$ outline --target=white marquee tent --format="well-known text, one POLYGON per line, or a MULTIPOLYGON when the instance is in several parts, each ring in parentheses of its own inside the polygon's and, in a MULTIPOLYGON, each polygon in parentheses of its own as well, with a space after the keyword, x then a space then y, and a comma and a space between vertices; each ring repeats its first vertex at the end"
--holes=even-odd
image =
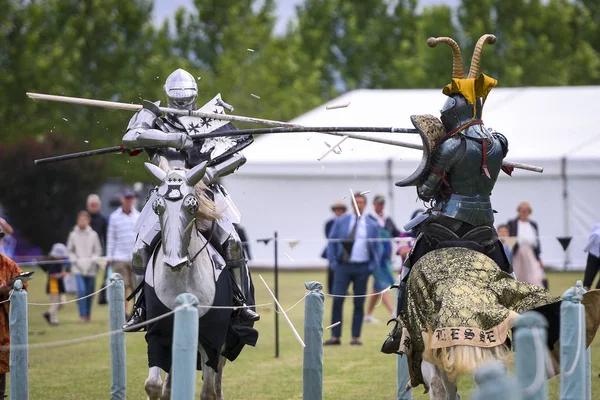
MULTIPOLYGON (((276 230, 281 238, 279 263, 284 267, 314 267, 327 265, 319 256, 325 246, 324 223, 331 215, 329 207, 336 200, 350 201, 350 191, 369 191, 369 203, 375 194, 381 193, 387 197, 386 209, 400 227, 405 224, 414 210, 424 206, 417 199, 415 188, 395 188, 394 182, 409 175, 417 166, 421 156, 421 151, 350 139, 341 144, 341 154, 331 153, 321 161, 316 160, 329 148, 324 144, 335 145, 340 137, 315 133, 302 133, 261 136, 244 152, 249 162, 224 182, 243 216, 242 224, 252 240, 271 237, 276 230)), ((543 166, 543 174, 516 169, 511 178, 502 173, 492 195, 497 225, 515 217, 517 203, 522 200, 529 200, 533 209, 532 219, 539 222, 543 260, 547 266, 562 268, 566 260, 568 268, 579 269, 585 265, 586 254, 582 251, 593 224, 600 221, 600 136, 598 106, 600 102, 600 87, 557 87, 553 88, 499 88, 492 91, 484 108, 483 118, 487 126, 505 134, 509 141, 509 153, 506 159, 543 166), (573 236, 566 256, 556 238, 561 236, 573 236)), ((414 114, 437 114, 446 98, 439 90, 354 90, 291 121, 306 126, 353 126, 412 127, 409 117, 414 114), (328 110, 326 106, 347 103, 348 107, 328 110)), ((253 266, 273 266, 273 244, 267 245, 252 243, 253 266)), ((416 134, 377 134, 419 144, 416 134)))

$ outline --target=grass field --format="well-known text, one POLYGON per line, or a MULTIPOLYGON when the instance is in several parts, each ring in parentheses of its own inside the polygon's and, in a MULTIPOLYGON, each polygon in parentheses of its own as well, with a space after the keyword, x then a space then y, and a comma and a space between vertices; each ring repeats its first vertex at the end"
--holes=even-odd
MULTIPOLYGON (((302 399, 302 350, 282 316, 280 320, 280 358, 274 358, 274 309, 260 308, 262 318, 257 326, 260 336, 257 348, 246 348, 238 360, 227 365, 224 371, 224 391, 226 399, 302 399)), ((92 341, 54 348, 32 349, 30 353, 30 370, 29 375, 30 399, 61 400, 108 399, 110 391, 110 357, 108 336, 92 341)), ((388 332, 384 323, 364 325, 362 339, 365 345, 360 347, 348 345, 350 327, 347 322, 343 327, 343 345, 324 348, 324 399, 394 399, 396 391, 396 356, 380 354, 379 349, 388 332)), ((29 343, 41 343, 83 337, 108 331, 108 306, 98 306, 96 300, 92 312, 92 323, 79 324, 76 303, 68 304, 60 311, 60 326, 50 327, 41 316, 47 307, 29 306, 29 343)), ((127 399, 145 399, 143 383, 147 375, 146 346, 143 333, 126 334, 127 352, 127 399)), ((311 280, 325 280, 325 272, 284 272, 280 274, 280 302, 284 308, 290 307, 305 294, 303 282, 311 280)), ((582 277, 581 273, 548 273, 552 293, 560 294, 582 277)), ((592 398, 600 398, 600 341, 596 340, 592 347, 592 398)), ((29 302, 47 302, 45 291, 45 276, 40 271, 30 283, 29 302)), ((289 312, 291 320, 302 335, 304 312, 303 302, 289 312)), ((271 302, 268 293, 255 271, 254 276, 258 303, 271 302)), ((460 383, 461 392, 467 399, 473 386, 471 377, 464 377, 460 383)), ((550 399, 558 399, 558 377, 550 381, 550 399)), ((331 298, 325 297, 325 326, 330 325, 331 298)), ((381 306, 376 309, 375 316, 384 322, 388 319, 388 312, 381 306)), ((345 322, 350 320, 352 302, 347 300, 345 304, 345 322)), ((273 273, 261 272, 272 288, 273 273)), ((414 392, 414 398, 426 399, 421 387, 414 392)), ((201 384, 200 374, 197 376, 198 388, 201 384)))

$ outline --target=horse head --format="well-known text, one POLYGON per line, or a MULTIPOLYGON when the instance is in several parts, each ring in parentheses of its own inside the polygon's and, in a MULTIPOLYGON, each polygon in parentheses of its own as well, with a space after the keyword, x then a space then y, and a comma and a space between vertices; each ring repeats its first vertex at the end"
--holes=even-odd
POLYGON ((154 164, 145 163, 145 167, 158 186, 156 197, 152 205, 153 211, 158 215, 161 227, 162 243, 165 264, 175 270, 179 270, 190 263, 188 248, 190 243, 191 233, 195 220, 195 216, 200 204, 194 186, 203 178, 208 163, 204 162, 187 171, 183 169, 175 168, 170 169, 166 172, 154 164))

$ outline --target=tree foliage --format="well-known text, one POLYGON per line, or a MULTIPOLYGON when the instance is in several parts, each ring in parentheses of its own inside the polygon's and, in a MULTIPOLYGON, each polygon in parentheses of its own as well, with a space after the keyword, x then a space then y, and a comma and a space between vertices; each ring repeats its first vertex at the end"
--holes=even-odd
POLYGON ((87 195, 95 191, 102 184, 103 170, 106 159, 95 157, 80 159, 64 163, 47 164, 36 166, 32 160, 64 152, 72 152, 77 150, 79 143, 73 138, 55 132, 47 134, 41 141, 31 137, 14 144, 0 144, 0 171, 2 171, 0 182, 0 201, 10 216, 11 222, 21 235, 28 238, 34 245, 41 247, 44 252, 48 251, 54 242, 65 242, 68 234, 75 224, 76 212, 84 208, 87 195))

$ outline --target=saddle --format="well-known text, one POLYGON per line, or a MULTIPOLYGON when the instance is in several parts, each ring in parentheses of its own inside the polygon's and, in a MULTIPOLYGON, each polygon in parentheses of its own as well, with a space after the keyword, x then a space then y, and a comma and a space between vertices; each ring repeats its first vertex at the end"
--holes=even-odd
POLYGON ((460 236, 447 227, 438 223, 430 223, 422 231, 424 239, 428 241, 431 246, 437 249, 452 247, 461 247, 466 248, 488 255, 493 251, 495 243, 499 240, 497 234, 493 228, 488 226, 477 227, 460 236))

